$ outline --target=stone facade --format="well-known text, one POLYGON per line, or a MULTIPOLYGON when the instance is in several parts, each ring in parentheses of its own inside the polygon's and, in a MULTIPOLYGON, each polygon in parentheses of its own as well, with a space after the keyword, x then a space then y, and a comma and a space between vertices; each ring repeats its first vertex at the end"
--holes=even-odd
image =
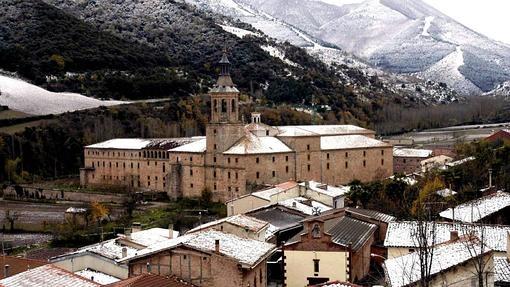
POLYGON ((319 126, 271 127, 261 123, 260 114, 255 113, 252 117, 252 124, 246 125, 239 121, 239 92, 230 80, 228 59, 224 56, 220 62, 221 73, 217 83, 211 90, 211 115, 205 137, 200 137, 185 139, 119 139, 85 147, 85 164, 81 171, 81 181, 83 185, 125 185, 140 190, 167 192, 170 198, 199 196, 206 190, 211 191, 215 200, 227 201, 247 193, 247 185, 251 183, 262 184, 275 184, 291 180, 298 181, 313 180, 332 185, 346 184, 356 179, 366 182, 391 176, 393 172, 392 146, 374 139, 374 132, 354 126, 319 126), (323 144, 324 137, 345 136, 353 140, 325 148, 323 144))
POLYGON ((168 251, 164 251, 129 263, 129 278, 144 273, 149 273, 166 276, 169 275, 174 275, 198 286, 209 287, 216 287, 220 286, 225 287, 252 286, 267 287, 266 268, 266 260, 262 261, 251 269, 241 268, 238 262, 216 253, 202 252, 182 246, 168 251))

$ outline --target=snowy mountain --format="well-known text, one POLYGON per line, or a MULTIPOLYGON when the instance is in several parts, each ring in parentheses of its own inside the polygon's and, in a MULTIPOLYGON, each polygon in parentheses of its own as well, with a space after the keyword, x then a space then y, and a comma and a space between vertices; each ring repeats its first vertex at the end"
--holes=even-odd
POLYGON ((347 5, 340 7, 318 1, 298 0, 187 0, 186 3, 192 4, 203 11, 220 14, 251 25, 263 33, 241 32, 243 29, 222 24, 225 30, 241 37, 248 35, 263 37, 267 35, 281 42, 287 41, 294 45, 305 49, 309 54, 318 58, 327 64, 335 67, 342 82, 351 85, 356 90, 365 90, 373 83, 367 82, 360 84, 352 79, 353 74, 362 74, 368 78, 376 75, 380 80, 379 84, 394 92, 414 101, 420 101, 438 103, 447 103, 460 99, 451 89, 444 85, 429 79, 423 80, 419 79, 414 75, 400 75, 385 71, 352 54, 311 35, 303 30, 312 31, 332 20, 347 14, 355 5, 347 5))
POLYGON ((510 46, 492 40, 467 28, 439 11, 419 0, 367 0, 361 3, 337 7, 314 0, 238 0, 279 20, 297 27, 316 38, 333 44, 366 60, 370 63, 385 70, 399 73, 416 75, 425 79, 446 83, 464 94, 478 94, 492 90, 502 83, 510 79, 510 46))
POLYGON ((39 115, 58 114, 73 111, 94 108, 101 106, 108 106, 117 105, 125 103, 120 101, 104 101, 72 93, 54 93, 26 82, 22 80, 6 76, 0 74, 0 105, 7 106, 11 109, 32 115, 39 115))

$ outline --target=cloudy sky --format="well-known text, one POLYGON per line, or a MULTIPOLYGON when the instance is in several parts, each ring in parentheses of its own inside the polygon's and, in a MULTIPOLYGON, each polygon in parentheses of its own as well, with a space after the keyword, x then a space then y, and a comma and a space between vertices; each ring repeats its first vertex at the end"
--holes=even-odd
MULTIPOLYGON (((491 38, 510 44, 510 0, 423 0, 442 12, 455 19, 466 26, 491 38)), ((361 2, 364 0, 321 0, 333 4, 352 3, 361 2)))

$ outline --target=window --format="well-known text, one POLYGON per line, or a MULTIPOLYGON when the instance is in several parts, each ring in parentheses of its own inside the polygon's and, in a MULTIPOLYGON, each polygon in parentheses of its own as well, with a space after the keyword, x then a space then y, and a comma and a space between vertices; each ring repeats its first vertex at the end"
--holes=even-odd
POLYGON ((309 163, 307 166, 307 170, 310 171, 311 171, 311 166, 309 163))
POLYGON ((256 172, 256 178, 259 179, 260 177, 260 173, 258 172, 256 172))
POLYGON ((236 171, 235 176, 236 181, 238 178, 238 173, 236 171))
POLYGON ((140 167, 140 163, 138 163, 137 166, 138 170, 140 167))
POLYGON ((216 190, 217 190, 217 186, 215 182, 214 185, 213 189, 216 190))
POLYGON ((214 143, 213 149, 217 150, 215 149, 217 149, 217 145, 215 144, 214 143))
POLYGON ((363 160, 363 167, 366 167, 366 160, 363 160))
POLYGON ((190 186, 190 188, 193 188, 193 183, 191 183, 190 186))
POLYGON ((231 173, 229 171, 228 173, 228 179, 232 178, 231 177, 231 173))
POLYGON ((190 176, 193 176, 193 170, 194 169, 190 168, 190 176))
POLYGON ((190 162, 193 162, 193 158, 194 157, 190 156, 190 162))
POLYGON ((227 159, 228 164, 230 164, 231 160, 232 159, 228 158, 227 159))
POLYGON ((345 152, 345 158, 348 158, 348 152, 345 152))
POLYGON ((125 170, 126 166, 125 161, 123 164, 123 167, 125 170))
POLYGON ((307 148, 307 150, 310 150, 310 145, 308 143, 307 148))
POLYGON ((213 131, 214 135, 218 134, 217 133, 217 130, 215 128, 213 131))
POLYGON ((215 156, 213 159, 214 164, 215 162, 216 164, 217 159, 215 156))
POLYGON ((273 156, 272 159, 273 164, 274 163, 276 158, 273 156))
POLYGON ((384 165, 384 159, 381 159, 381 165, 384 165))
POLYGON ((164 174, 166 171, 165 163, 163 163, 163 165, 162 170, 164 174))
POLYGON ((363 151, 363 156, 366 157, 366 151, 363 151))
POLYGON ((231 111, 234 112, 236 111, 236 104, 235 99, 232 99, 231 102, 231 111))
POLYGON ((216 178, 217 174, 215 170, 213 173, 213 177, 216 178))
POLYGON ((319 238, 321 237, 321 233, 320 226, 318 223, 315 223, 312 228, 312 232, 311 230, 312 236, 314 238, 319 238))
POLYGON ((288 162, 289 158, 287 155, 285 158, 286 162, 288 162))
POLYGON ((269 130, 266 130, 266 136, 269 136, 269 130))
POLYGON ((319 266, 319 261, 321 260, 317 259, 315 259, 313 260, 314 264, 314 272, 317 273, 318 273, 320 269, 319 266))
POLYGON ((330 168, 330 163, 327 163, 327 170, 331 169, 330 168))
POLYGON ((130 164, 131 169, 133 169, 133 163, 130 164))
POLYGON ((259 157, 256 158, 256 162, 258 165, 259 161, 259 157))
POLYGON ((331 159, 330 158, 330 154, 328 152, 327 154, 327 160, 331 159))
POLYGON ((406 163, 406 159, 403 159, 403 163, 405 164, 406 163))
POLYGON ((384 155, 384 150, 381 150, 381 155, 384 155))
POLYGON ((346 160, 345 165, 346 170, 348 167, 348 162, 346 160))
POLYGON ((311 155, 309 153, 307 156, 307 160, 310 161, 311 157, 311 155))
POLYGON ((272 171, 272 177, 276 177, 276 171, 272 171))
POLYGON ((237 165, 238 161, 238 158, 235 158, 235 162, 237 165))
POLYGON ((287 165, 286 167, 286 173, 290 172, 289 171, 289 167, 287 165))

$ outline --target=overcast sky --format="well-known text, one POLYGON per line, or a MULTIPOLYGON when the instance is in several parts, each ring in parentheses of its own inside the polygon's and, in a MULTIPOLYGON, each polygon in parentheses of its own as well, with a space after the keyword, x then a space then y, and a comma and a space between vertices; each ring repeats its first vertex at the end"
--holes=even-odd
MULTIPOLYGON (((442 12, 468 27, 487 36, 496 40, 510 44, 510 0, 423 0, 442 12)), ((322 0, 322 1, 334 4, 351 3, 361 2, 364 0, 322 0)))

